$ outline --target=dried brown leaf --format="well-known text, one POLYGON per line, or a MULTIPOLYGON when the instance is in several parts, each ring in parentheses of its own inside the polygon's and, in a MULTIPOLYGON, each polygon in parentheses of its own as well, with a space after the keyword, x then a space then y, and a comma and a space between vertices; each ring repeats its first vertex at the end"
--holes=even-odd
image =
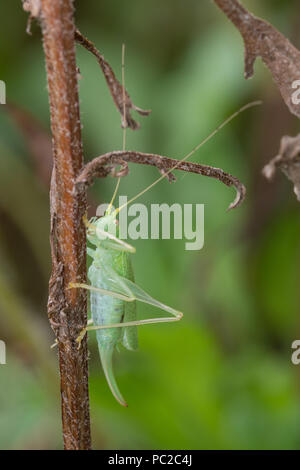
POLYGON ((131 113, 132 109, 136 111, 141 115, 146 116, 150 114, 152 110, 144 110, 136 106, 132 101, 126 89, 124 91, 123 87, 117 79, 113 70, 109 63, 105 60, 103 55, 98 51, 94 44, 81 34, 79 30, 75 30, 75 40, 90 52, 96 57, 106 80, 109 89, 118 111, 120 112, 122 121, 122 127, 125 128, 129 127, 133 130, 139 129, 140 124, 132 118, 131 113), (124 105, 124 96, 125 98, 125 108, 124 105))
POLYGON ((265 177, 270 180, 274 177, 277 168, 281 169, 284 174, 293 182, 294 186, 294 191, 297 197, 298 201, 300 201, 300 135, 299 133, 296 137, 284 136, 282 137, 280 147, 279 154, 270 161, 262 170, 265 177))
POLYGON ((245 78, 247 79, 252 77, 254 73, 254 63, 257 57, 261 57, 263 61, 270 71, 276 84, 277 85, 286 104, 292 113, 300 118, 300 100, 295 99, 295 89, 300 76, 300 52, 296 47, 292 45, 288 39, 269 23, 253 15, 236 0, 214 0, 216 4, 228 17, 240 32, 244 40, 245 52, 245 78))
POLYGON ((243 202, 246 192, 245 186, 235 177, 223 171, 222 169, 196 163, 178 160, 164 156, 133 151, 115 151, 100 156, 87 163, 77 178, 76 183, 79 186, 87 187, 91 185, 95 177, 105 177, 111 173, 115 176, 123 176, 128 173, 128 167, 127 162, 154 166, 157 167, 161 174, 167 177, 170 182, 175 181, 174 175, 170 172, 174 169, 203 175, 217 179, 229 187, 234 186, 237 192, 235 200, 229 206, 229 210, 237 207, 243 202), (116 172, 115 168, 121 164, 121 171, 116 172))

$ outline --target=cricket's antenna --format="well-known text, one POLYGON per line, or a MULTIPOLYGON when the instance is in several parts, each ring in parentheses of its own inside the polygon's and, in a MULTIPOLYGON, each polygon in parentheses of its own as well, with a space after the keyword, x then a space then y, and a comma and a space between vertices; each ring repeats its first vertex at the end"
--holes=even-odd
MULTIPOLYGON (((122 150, 125 151, 126 147, 126 133, 127 129, 126 124, 126 108, 125 81, 125 45, 123 42, 122 47, 122 89, 123 97, 122 95, 123 103, 123 139, 122 150)), ((121 178, 119 177, 111 200, 107 210, 107 214, 110 214, 112 206, 116 197, 120 184, 120 182, 121 178)))
POLYGON ((125 123, 126 121, 126 104, 125 85, 125 45, 123 42, 122 47, 122 83, 123 103, 123 126, 124 124, 123 131, 123 151, 125 150, 126 146, 126 134, 127 128, 125 123))
POLYGON ((263 101, 255 101, 247 104, 243 106, 231 115, 224 121, 213 131, 201 142, 188 153, 187 155, 177 162, 177 164, 166 172, 160 177, 142 191, 128 201, 120 207, 115 210, 116 214, 117 214, 124 208, 129 204, 144 194, 158 183, 163 179, 167 177, 169 173, 176 169, 177 166, 182 162, 186 160, 190 157, 206 143, 220 131, 224 127, 236 117, 241 113, 254 106, 260 105, 263 101))

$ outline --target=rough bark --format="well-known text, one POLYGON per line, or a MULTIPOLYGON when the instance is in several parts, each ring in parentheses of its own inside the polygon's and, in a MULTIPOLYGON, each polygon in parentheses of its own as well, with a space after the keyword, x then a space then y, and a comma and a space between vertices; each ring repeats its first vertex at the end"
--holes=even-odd
POLYGON ((73 0, 42 0, 40 13, 47 73, 53 143, 54 168, 52 177, 50 198, 51 210, 51 228, 52 272, 50 283, 48 310, 49 320, 58 340, 61 387, 61 396, 64 449, 89 449, 91 445, 88 384, 88 357, 86 339, 79 351, 75 341, 81 329, 86 324, 87 314, 86 294, 84 290, 68 289, 69 282, 86 282, 86 235, 82 218, 86 211, 86 194, 82 191, 77 193, 75 181, 83 166, 83 160, 74 39, 75 28, 73 20, 73 0))

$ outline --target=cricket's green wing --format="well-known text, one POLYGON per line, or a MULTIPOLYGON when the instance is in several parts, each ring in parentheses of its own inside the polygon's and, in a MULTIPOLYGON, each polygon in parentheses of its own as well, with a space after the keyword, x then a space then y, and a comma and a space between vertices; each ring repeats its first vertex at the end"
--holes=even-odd
MULTIPOLYGON (((122 343, 125 348, 129 350, 138 350, 138 335, 137 326, 124 327, 123 334, 122 343)), ((125 309, 124 320, 122 321, 127 322, 137 321, 137 309, 136 300, 131 302, 125 302, 124 311, 125 309)), ((126 278, 132 282, 134 282, 134 275, 131 261, 130 257, 127 252, 122 255, 125 257, 126 261, 124 264, 125 271, 124 273, 126 278)))
MULTIPOLYGON (((137 326, 128 326, 124 327, 124 331, 122 341, 123 346, 127 349, 133 351, 138 349, 138 337, 137 326)), ((124 322, 131 322, 137 319, 136 305, 136 301, 132 302, 125 302, 125 309, 124 322)))
POLYGON ((168 306, 153 298, 142 289, 136 284, 128 279, 118 275, 114 270, 108 267, 104 267, 107 274, 106 283, 108 287, 105 293, 108 295, 117 296, 115 297, 121 296, 119 297, 126 301, 131 302, 135 300, 152 305, 173 315, 176 317, 182 313, 168 306))

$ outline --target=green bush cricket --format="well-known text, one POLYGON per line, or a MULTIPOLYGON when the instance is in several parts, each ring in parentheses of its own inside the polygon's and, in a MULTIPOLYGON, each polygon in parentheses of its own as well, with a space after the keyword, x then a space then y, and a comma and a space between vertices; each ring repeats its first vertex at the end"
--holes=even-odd
MULTIPOLYGON (((152 298, 135 283, 130 255, 135 252, 135 248, 118 238, 117 215, 125 206, 115 209, 112 213, 111 208, 116 193, 116 189, 112 200, 104 216, 100 218, 93 218, 89 221, 85 218, 85 224, 87 228, 87 239, 95 247, 87 249, 87 253, 93 260, 88 272, 88 277, 92 285, 71 282, 69 288, 82 288, 90 290, 90 301, 93 326, 88 326, 84 328, 77 339, 79 346, 84 336, 88 330, 96 330, 100 358, 107 381, 114 396, 121 405, 127 405, 119 390, 113 373, 112 360, 115 347, 120 343, 129 350, 136 350, 138 345, 137 332, 137 326, 148 324, 179 321, 183 317, 183 313, 168 306, 152 298), (136 307, 136 300, 157 307, 173 315, 169 317, 161 317, 141 320, 137 320, 136 307)), ((225 125, 241 112, 259 102, 254 102, 242 107, 227 119, 205 139, 180 161, 184 161, 216 134, 225 125)), ((175 165, 136 196, 127 202, 127 205, 142 195, 163 179, 172 171, 176 169, 175 165)), ((118 179, 117 188, 120 184, 118 179)))
POLYGON ((127 405, 119 390, 115 380, 112 368, 112 358, 115 347, 120 343, 129 350, 136 350, 138 346, 137 327, 139 325, 161 322, 179 321, 182 317, 182 313, 171 308, 154 299, 135 284, 130 254, 135 252, 135 248, 114 236, 117 211, 110 213, 106 212, 104 216, 98 219, 93 219, 89 222, 85 222, 87 226, 87 237, 90 243, 94 245, 94 249, 88 248, 87 253, 93 260, 88 272, 88 277, 92 286, 81 284, 71 284, 70 287, 80 287, 90 290, 90 304, 93 326, 89 326, 82 331, 77 341, 80 343, 87 330, 97 330, 97 339, 100 357, 104 372, 111 391, 119 403, 123 406, 127 405), (174 316, 141 320, 137 320, 136 309, 136 300, 153 305, 169 313, 174 316))

